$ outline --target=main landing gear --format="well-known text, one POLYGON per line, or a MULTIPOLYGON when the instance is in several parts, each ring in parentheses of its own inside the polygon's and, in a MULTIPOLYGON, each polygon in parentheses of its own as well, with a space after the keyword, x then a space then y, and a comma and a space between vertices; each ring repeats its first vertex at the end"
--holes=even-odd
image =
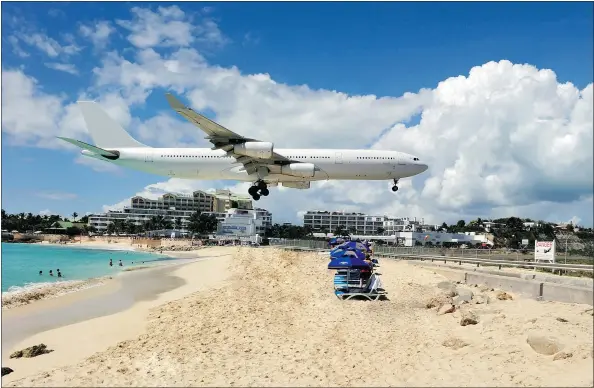
POLYGON ((394 185, 392 186, 392 190, 393 192, 397 192, 399 188, 398 189, 397 183, 398 185, 398 179, 394 179, 393 182, 394 180, 394 185))
POLYGON ((248 189, 248 193, 250 194, 255 201, 259 200, 261 196, 268 196, 269 194, 269 190, 268 190, 266 182, 260 180, 256 182, 255 183, 255 184, 248 189))

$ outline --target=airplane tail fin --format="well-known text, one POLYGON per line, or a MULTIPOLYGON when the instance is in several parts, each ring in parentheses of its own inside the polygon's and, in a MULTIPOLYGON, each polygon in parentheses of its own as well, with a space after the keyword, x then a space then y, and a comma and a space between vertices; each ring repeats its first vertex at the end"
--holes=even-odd
POLYGON ((148 147, 133 138, 96 103, 91 101, 77 101, 81 110, 88 130, 96 146, 105 149, 130 148, 148 147))

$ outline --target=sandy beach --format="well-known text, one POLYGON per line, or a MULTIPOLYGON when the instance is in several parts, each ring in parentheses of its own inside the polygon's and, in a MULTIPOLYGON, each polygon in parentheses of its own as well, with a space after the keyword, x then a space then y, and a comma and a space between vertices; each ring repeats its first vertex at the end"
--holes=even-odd
POLYGON ((11 367, 15 372, 2 378, 4 386, 593 386, 593 320, 591 306, 529 300, 516 297, 511 300, 497 300, 496 291, 472 289, 474 293, 489 299, 489 303, 464 305, 453 313, 439 315, 435 308, 426 308, 427 302, 435 297, 443 298, 445 291, 437 285, 446 279, 432 271, 392 260, 381 260, 382 280, 390 300, 378 302, 339 301, 332 292, 332 271, 327 271, 327 257, 313 253, 298 253, 269 248, 252 249, 227 247, 181 253, 188 256, 200 254, 211 259, 181 265, 170 274, 184 280, 184 284, 151 300, 140 301, 124 311, 36 334, 13 347, 17 349, 43 342, 54 352, 29 359, 11 360, 3 353, 3 366, 11 367), (558 349, 551 355, 537 353, 526 339, 539 337, 549 338, 558 349), (471 312, 477 317, 477 325, 460 326, 461 318, 471 312))
POLYGON ((14 372, 2 378, 3 384, 27 375, 64 366, 84 359, 121 341, 135 338, 145 331, 148 314, 151 308, 203 289, 215 286, 225 280, 230 254, 215 247, 198 252, 162 252, 169 256, 186 260, 125 273, 108 281, 99 286, 3 311, 2 365, 12 368, 14 372), (41 357, 16 359, 9 359, 11 352, 42 342, 54 351, 41 357), (7 337, 12 326, 18 326, 16 337, 26 337, 17 341, 7 337), (24 335, 35 331, 39 332, 31 336, 24 335), (42 331, 38 330, 47 326, 51 329, 42 331), (216 258, 216 262, 209 262, 216 258))

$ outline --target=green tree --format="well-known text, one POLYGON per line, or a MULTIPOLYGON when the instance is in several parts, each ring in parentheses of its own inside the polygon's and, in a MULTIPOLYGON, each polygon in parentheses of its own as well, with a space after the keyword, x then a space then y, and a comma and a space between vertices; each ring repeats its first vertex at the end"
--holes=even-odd
POLYGON ((516 217, 509 217, 505 223, 506 224, 505 226, 508 231, 512 232, 516 232, 523 231, 524 229, 524 224, 522 220, 520 218, 516 217))
POLYGON ((214 214, 201 214, 200 217, 202 230, 201 231, 202 234, 207 234, 215 232, 217 228, 218 224, 218 220, 214 214))
POLYGON ((124 220, 120 219, 117 219, 113 222, 115 234, 116 233, 124 233, 125 231, 125 224, 124 220))
POLYGON ((73 222, 75 222, 77 217, 78 217, 78 213, 76 212, 75 211, 72 215, 73 219, 73 222))
POLYGON ((383 235, 385 231, 386 230, 382 227, 378 227, 376 231, 377 234, 379 235, 383 235))
POLYGON ((131 234, 135 234, 137 231, 137 225, 131 219, 127 219, 124 224, 123 227, 126 233, 131 234))
POLYGON ((77 227, 70 227, 66 228, 66 234, 69 236, 71 236, 80 235, 82 230, 77 227))
POLYGON ((175 220, 175 229, 177 230, 181 230, 182 228, 182 219, 179 217, 178 216, 175 220))
POLYGON ((199 211, 194 212, 189 218, 187 228, 191 233, 196 234, 200 234, 202 230, 202 223, 201 212, 199 211))
POLYGON ((342 226, 340 226, 340 225, 336 227, 333 234, 336 236, 350 236, 350 234, 348 230, 342 226))

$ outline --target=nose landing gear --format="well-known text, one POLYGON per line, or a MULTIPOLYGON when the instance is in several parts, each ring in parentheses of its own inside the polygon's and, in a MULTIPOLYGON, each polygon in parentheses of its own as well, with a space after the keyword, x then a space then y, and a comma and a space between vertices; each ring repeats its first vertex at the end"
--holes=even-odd
POLYGON ((255 201, 259 200, 261 196, 268 196, 269 194, 269 190, 268 190, 266 182, 260 180, 256 182, 255 183, 255 184, 248 189, 248 192, 252 197, 255 201))
POLYGON ((392 186, 392 190, 393 192, 397 192, 399 188, 398 187, 397 185, 399 180, 397 179, 392 180, 394 181, 394 185, 392 186))

